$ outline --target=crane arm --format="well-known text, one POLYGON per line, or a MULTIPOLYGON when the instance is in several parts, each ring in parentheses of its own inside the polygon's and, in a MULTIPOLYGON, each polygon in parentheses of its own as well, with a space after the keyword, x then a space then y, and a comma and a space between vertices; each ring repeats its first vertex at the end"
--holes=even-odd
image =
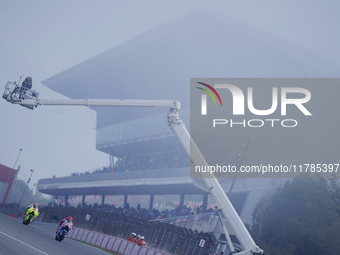
MULTIPOLYGON (((39 105, 72 105, 95 106, 110 106, 133 107, 145 107, 166 108, 170 109, 167 117, 169 125, 178 139, 194 165, 203 166, 208 166, 208 165, 195 143, 192 139, 182 120, 180 118, 178 112, 180 108, 180 102, 173 100, 128 100, 106 99, 78 99, 56 100, 42 100, 38 99, 37 92, 28 91, 23 94, 20 93, 21 89, 19 85, 9 82, 8 82, 4 90, 3 98, 7 101, 13 104, 18 104, 33 109, 39 105)), ((230 201, 217 179, 210 173, 206 173, 200 172, 199 174, 215 201, 217 209, 219 209, 230 225, 244 250, 237 255, 263 254, 263 251, 255 243, 230 201)))
POLYGON ((48 99, 39 99, 38 96, 40 94, 35 91, 26 89, 19 85, 11 82, 8 82, 5 87, 5 90, 3 94, 3 98, 7 101, 13 104, 18 104, 24 106, 28 108, 33 109, 39 105, 71 105, 94 106, 111 106, 134 107, 144 107, 167 108, 173 108, 179 110, 180 108, 180 102, 171 100, 131 100, 109 99, 66 99, 62 100, 48 99))
MULTIPOLYGON (((257 246, 230 201, 217 179, 213 174, 206 172, 199 172, 199 174, 213 198, 217 208, 223 215, 233 230, 237 238, 245 250, 237 254, 239 255, 254 254, 263 254, 263 250, 257 246)), ((208 165, 195 143, 191 137, 183 122, 180 118, 176 109, 170 109, 168 115, 168 121, 169 125, 179 140, 182 146, 195 166, 208 166, 208 165)))
POLYGON ((73 105, 94 106, 114 106, 137 107, 146 107, 165 108, 169 108, 173 107, 180 110, 180 104, 178 101, 164 100, 130 100, 108 99, 66 99, 64 100, 44 100, 30 101, 22 100, 19 102, 15 102, 13 103, 25 106, 30 107, 36 107, 39 105, 73 105))

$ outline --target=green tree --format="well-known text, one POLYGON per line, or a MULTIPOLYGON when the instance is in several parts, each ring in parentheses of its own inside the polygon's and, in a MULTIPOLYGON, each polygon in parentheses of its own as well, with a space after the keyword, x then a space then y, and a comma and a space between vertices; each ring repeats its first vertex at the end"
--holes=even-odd
POLYGON ((311 176, 301 176, 304 178, 297 178, 287 182, 281 187, 276 190, 272 195, 262 198, 256 207, 253 213, 253 223, 251 231, 252 235, 259 246, 272 255, 277 255, 290 254, 299 255, 328 254, 340 254, 340 188, 336 179, 326 180, 320 177, 316 178, 307 178, 311 176))

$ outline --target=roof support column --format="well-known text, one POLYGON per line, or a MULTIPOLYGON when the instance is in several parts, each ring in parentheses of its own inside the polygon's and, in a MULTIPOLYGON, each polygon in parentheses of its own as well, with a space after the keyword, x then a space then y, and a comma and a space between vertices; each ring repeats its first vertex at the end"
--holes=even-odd
POLYGON ((69 206, 68 205, 68 197, 69 199, 68 195, 65 195, 65 207, 69 206))
POLYGON ((85 200, 86 196, 84 194, 82 197, 82 203, 83 207, 85 204, 85 200))
POLYGON ((150 199, 149 210, 152 210, 153 209, 154 199, 154 195, 152 195, 154 194, 150 195, 150 199))
POLYGON ((185 194, 181 194, 180 197, 180 204, 178 205, 183 206, 184 204, 184 200, 185 194))
POLYGON ((114 156, 112 155, 110 155, 110 168, 113 168, 114 166, 114 156))
POLYGON ((128 195, 124 195, 124 208, 126 208, 127 204, 128 195))
POLYGON ((202 210, 203 208, 203 213, 207 210, 208 196, 208 194, 204 194, 203 197, 203 207, 202 210))
POLYGON ((105 195, 102 195, 102 201, 101 205, 104 205, 105 203, 105 195))

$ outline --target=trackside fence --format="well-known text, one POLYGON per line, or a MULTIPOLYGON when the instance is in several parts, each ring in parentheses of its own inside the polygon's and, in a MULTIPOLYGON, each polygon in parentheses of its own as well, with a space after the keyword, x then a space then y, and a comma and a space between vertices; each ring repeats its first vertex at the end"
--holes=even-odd
POLYGON ((10 214, 14 215, 18 214, 20 206, 19 204, 0 204, 0 213, 8 215, 10 214))
MULTIPOLYGON (((155 249, 161 255, 165 253, 171 254, 188 255, 204 255, 214 253, 218 243, 214 235, 207 233, 199 233, 195 230, 188 229, 166 223, 151 221, 146 221, 142 219, 121 214, 106 212, 100 212, 89 210, 70 207, 45 207, 41 209, 41 222, 55 223, 65 217, 70 216, 74 217, 74 226, 83 231, 87 230, 88 234, 97 232, 106 235, 105 237, 116 237, 129 247, 134 250, 138 248, 131 247, 133 243, 125 243, 128 236, 133 232, 144 236, 148 247, 155 249), (92 216, 88 222, 85 218, 88 213, 92 216), (202 248, 202 240, 204 240, 204 244, 202 248)), ((123 255, 127 254, 146 255, 159 255, 156 253, 145 253, 138 249, 139 253, 118 253, 123 255)), ((72 233, 72 239, 74 234, 72 233)))
POLYGON ((69 237, 76 240, 85 242, 87 243, 109 251, 111 251, 120 255, 170 255, 170 254, 153 249, 149 247, 145 247, 139 246, 135 243, 129 242, 126 240, 119 238, 92 231, 79 228, 75 228, 69 237))

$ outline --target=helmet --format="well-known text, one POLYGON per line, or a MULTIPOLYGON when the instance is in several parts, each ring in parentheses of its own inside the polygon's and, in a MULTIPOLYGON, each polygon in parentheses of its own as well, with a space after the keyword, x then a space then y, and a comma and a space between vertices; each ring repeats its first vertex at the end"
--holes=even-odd
POLYGON ((136 237, 140 239, 141 237, 141 235, 139 235, 136 237))
POLYGON ((38 207, 39 206, 38 203, 34 203, 33 205, 34 207, 38 207))
POLYGON ((142 236, 139 238, 143 240, 144 238, 144 236, 142 236))
POLYGON ((136 236, 136 233, 133 232, 132 235, 136 236))
POLYGON ((73 219, 70 215, 67 219, 73 221, 73 219))

